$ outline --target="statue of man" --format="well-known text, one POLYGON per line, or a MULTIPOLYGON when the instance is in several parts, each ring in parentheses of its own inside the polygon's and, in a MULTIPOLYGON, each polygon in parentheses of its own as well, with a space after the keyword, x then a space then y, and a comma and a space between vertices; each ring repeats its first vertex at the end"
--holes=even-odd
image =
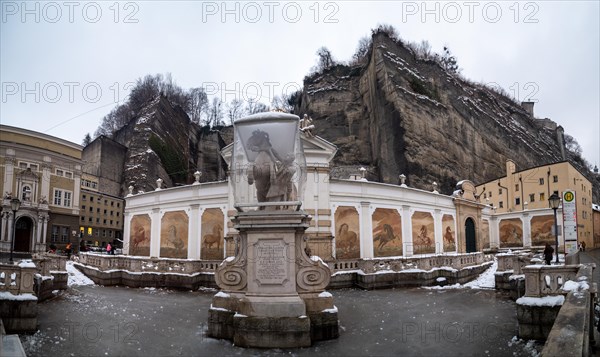
POLYGON ((312 123, 313 122, 311 118, 306 114, 305 113, 303 117, 300 121, 300 130, 308 137, 314 137, 314 135, 312 131, 315 127, 312 123))

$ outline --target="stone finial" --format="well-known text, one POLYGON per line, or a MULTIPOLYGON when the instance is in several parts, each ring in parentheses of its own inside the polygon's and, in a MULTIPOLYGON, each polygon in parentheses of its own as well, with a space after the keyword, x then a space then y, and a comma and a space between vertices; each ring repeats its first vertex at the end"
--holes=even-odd
POLYGON ((404 174, 402 174, 400 175, 399 176, 401 183, 401 185, 399 186, 403 187, 407 187, 406 183, 405 185, 406 177, 404 174))
POLYGON ((437 191, 438 186, 437 182, 434 181, 432 184, 433 188, 433 191, 431 192, 438 194, 439 194, 438 189, 437 191))
POLYGON ((162 185, 163 181, 161 178, 158 178, 156 181, 156 186, 157 186, 155 190, 156 191, 158 191, 162 189, 162 185))
POLYGON ((135 186, 131 185, 128 188, 128 192, 129 190, 127 197, 133 196, 133 193, 134 187, 135 186))
POLYGON ((365 175, 367 170, 363 167, 360 167, 359 171, 361 172, 361 178, 364 179, 365 179, 365 175))
POLYGON ((195 180, 193 184, 193 185, 197 185, 200 184, 200 181, 199 181, 202 174, 200 171, 197 171, 193 174, 195 178, 195 180))

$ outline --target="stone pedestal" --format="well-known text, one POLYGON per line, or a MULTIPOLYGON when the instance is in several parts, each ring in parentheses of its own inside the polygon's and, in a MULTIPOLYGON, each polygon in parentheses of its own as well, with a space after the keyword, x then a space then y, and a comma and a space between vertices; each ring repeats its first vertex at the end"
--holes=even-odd
POLYGON ((226 259, 217 270, 215 279, 222 291, 215 295, 209 312, 208 335, 217 338, 232 339, 236 345, 244 347, 282 348, 310 346, 313 341, 338 337, 337 309, 333 304, 333 297, 323 289, 328 285, 331 274, 329 267, 318 257, 310 256, 304 235, 311 217, 301 211, 262 211, 240 212, 233 219, 234 225, 240 234, 236 239, 236 255, 226 259))

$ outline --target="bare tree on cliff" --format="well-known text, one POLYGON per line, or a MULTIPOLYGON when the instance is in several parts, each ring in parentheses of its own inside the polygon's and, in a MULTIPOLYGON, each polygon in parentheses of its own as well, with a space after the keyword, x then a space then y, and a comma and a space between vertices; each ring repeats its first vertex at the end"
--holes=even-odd
POLYGON ((207 95, 203 87, 198 87, 190 89, 189 94, 190 100, 189 115, 191 120, 195 123, 201 125, 203 117, 207 111, 209 106, 209 101, 207 95))
POLYGON ((227 117, 229 121, 229 124, 232 125, 235 120, 240 118, 244 115, 245 111, 243 104, 244 104, 243 100, 239 99, 233 99, 227 106, 227 117))
POLYGON ((335 62, 332 55, 330 50, 325 47, 322 47, 318 49, 316 53, 318 57, 318 61, 316 69, 317 72, 321 72, 326 69, 330 68, 335 65, 335 62))
POLYGON ((371 45, 371 40, 370 38, 365 36, 360 39, 356 50, 352 57, 351 63, 353 64, 357 64, 366 62, 368 52, 369 52, 371 45))
POLYGON ((206 124, 212 127, 222 125, 223 123, 223 107, 222 109, 223 104, 219 97, 214 97, 208 108, 207 116, 207 120, 206 124))
POLYGON ((247 101, 246 108, 246 113, 249 115, 269 111, 270 109, 267 105, 254 99, 247 101))
POLYGON ((272 109, 288 113, 292 113, 294 108, 293 103, 291 99, 291 95, 282 94, 281 96, 274 96, 273 101, 272 99, 271 105, 272 109))

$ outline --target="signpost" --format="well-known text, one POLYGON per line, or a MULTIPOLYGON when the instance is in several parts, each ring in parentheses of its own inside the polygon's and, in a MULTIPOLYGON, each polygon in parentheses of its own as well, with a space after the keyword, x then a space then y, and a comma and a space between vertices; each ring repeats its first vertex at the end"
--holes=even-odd
POLYGON ((563 191, 563 226, 564 230, 565 252, 567 254, 573 254, 577 252, 577 219, 576 200, 575 191, 569 190, 563 191))

